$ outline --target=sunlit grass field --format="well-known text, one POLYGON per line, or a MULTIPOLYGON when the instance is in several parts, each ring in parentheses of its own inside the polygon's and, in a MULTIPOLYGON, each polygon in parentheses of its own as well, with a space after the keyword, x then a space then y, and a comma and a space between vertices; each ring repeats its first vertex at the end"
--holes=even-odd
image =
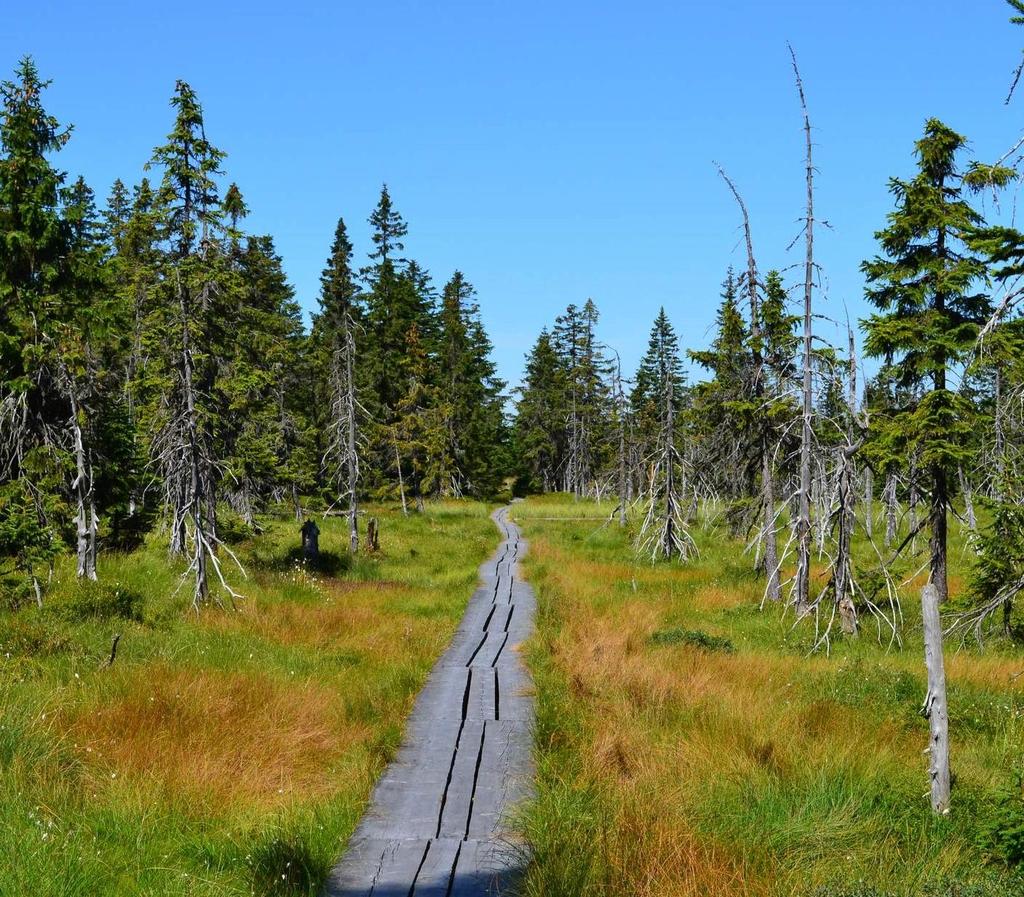
MULTIPOLYGON (((614 506, 556 496, 528 499, 513 510, 530 544, 525 569, 539 596, 538 629, 528 653, 539 695, 538 796, 522 823, 535 856, 524 889, 530 897, 724 895, 1024 894, 1024 886, 985 839, 986 827, 1024 819, 1024 804, 1000 804, 1024 767, 1024 651, 1004 644, 948 650, 954 810, 948 819, 933 818, 927 796, 927 721, 918 714, 925 691, 917 575, 903 587, 903 648, 889 647, 868 618, 858 639, 834 638, 830 654, 813 653, 813 623, 799 624, 775 605, 759 611, 764 583, 752 574, 753 559, 720 522, 708 521, 696 534, 701 557, 693 562, 652 565, 636 559, 629 533, 607 519, 614 506)), ((959 533, 951 549, 953 594, 964 589, 967 556, 959 533)), ((857 552, 864 560, 872 549, 861 541, 857 552)))
POLYGON ((0 895, 314 895, 359 818, 374 780, 399 743, 403 721, 433 662, 445 647, 476 584, 478 567, 499 540, 484 504, 430 504, 422 515, 373 508, 381 523, 381 553, 349 561, 342 521, 319 520, 326 572, 310 572, 297 563, 298 525, 290 518, 268 520, 266 533, 234 545, 247 577, 225 562, 225 574, 244 597, 236 609, 206 609, 198 618, 188 610, 189 592, 157 539, 134 554, 100 557, 100 584, 76 584, 70 562, 60 565, 41 612, 31 605, 0 611, 0 895), (122 634, 114 664, 106 666, 116 633, 122 634))

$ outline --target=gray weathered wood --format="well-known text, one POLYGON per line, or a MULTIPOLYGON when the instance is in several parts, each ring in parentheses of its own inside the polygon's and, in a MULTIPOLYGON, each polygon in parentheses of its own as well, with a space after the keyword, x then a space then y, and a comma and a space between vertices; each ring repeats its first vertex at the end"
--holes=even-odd
POLYGON ((922 607, 928 688, 921 714, 928 718, 930 731, 929 752, 929 765, 931 801, 934 812, 944 815, 949 810, 950 790, 948 718, 943 650, 943 637, 939 611, 940 595, 934 584, 928 583, 922 591, 922 607))
POLYGON ((504 537, 497 553, 479 569, 482 583, 471 598, 453 641, 437 664, 415 703, 401 748, 376 785, 369 806, 339 864, 334 869, 323 892, 328 897, 380 897, 384 894, 422 897, 475 896, 503 893, 522 866, 523 851, 509 832, 509 809, 529 795, 533 776, 531 751, 533 718, 532 682, 519 654, 519 646, 530 634, 536 601, 531 589, 522 579, 519 563, 527 546, 504 509, 493 516, 504 537))

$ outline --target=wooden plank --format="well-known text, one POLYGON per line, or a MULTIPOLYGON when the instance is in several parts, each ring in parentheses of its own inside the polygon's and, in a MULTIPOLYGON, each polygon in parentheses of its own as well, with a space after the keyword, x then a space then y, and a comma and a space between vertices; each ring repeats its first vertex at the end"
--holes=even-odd
POLYGON ((478 783, 473 799, 468 837, 480 839, 496 838, 507 823, 507 815, 513 806, 528 795, 533 776, 530 750, 532 742, 531 727, 526 723, 508 720, 488 723, 480 759, 477 778, 478 783))
POLYGON ((427 840, 405 841, 398 839, 360 839, 353 841, 341 864, 337 866, 329 878, 324 891, 325 897, 395 897, 406 897, 426 850, 427 840))
POLYGON ((512 805, 529 793, 532 773, 531 732, 534 718, 532 684, 516 648, 530 633, 536 598, 518 570, 526 545, 503 509, 493 517, 506 536, 496 555, 480 567, 481 585, 473 595, 451 645, 435 667, 413 707, 402 746, 374 789, 371 802, 342 860, 333 870, 323 893, 329 897, 446 897, 450 894, 471 897, 500 893, 523 864, 519 850, 508 847, 507 814, 512 805))
POLYGON ((495 897, 495 895, 508 894, 512 885, 525 866, 521 852, 508 844, 492 841, 469 840, 463 843, 455 870, 450 897, 495 897))
POLYGON ((485 722, 467 720, 460 745, 454 759, 451 778, 445 797, 440 826, 436 833, 436 837, 465 837, 469 823, 471 806, 477 778, 476 773, 485 736, 485 722))
POLYGON ((447 897, 454 873, 455 867, 463 842, 459 839, 443 839, 431 839, 426 856, 417 876, 413 892, 414 897, 447 897))
POLYGON ((374 882, 372 897, 409 897, 412 886, 428 851, 428 840, 424 839, 399 841, 394 848, 385 852, 382 864, 374 882))

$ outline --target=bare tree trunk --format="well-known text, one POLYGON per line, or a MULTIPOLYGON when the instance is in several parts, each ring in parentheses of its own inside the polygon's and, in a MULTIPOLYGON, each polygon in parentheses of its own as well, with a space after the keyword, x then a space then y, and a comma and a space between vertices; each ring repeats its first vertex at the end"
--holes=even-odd
POLYGON ((932 474, 933 490, 930 506, 930 521, 932 532, 930 548, 931 552, 931 570, 932 580, 937 590, 940 603, 945 603, 948 598, 947 555, 947 520, 948 488, 946 470, 940 465, 934 465, 932 474))
MULTIPOLYGON (((197 430, 197 434, 204 447, 201 453, 202 467, 201 465, 202 480, 205 484, 205 516, 206 520, 205 533, 209 540, 209 549, 211 553, 215 553, 217 549, 216 533, 217 529, 217 519, 216 515, 217 503, 217 482, 214 465, 210 461, 209 452, 205 442, 205 435, 201 430, 197 430)), ((252 517, 250 511, 250 522, 252 517)))
POLYGON ((995 481, 991 490, 992 497, 997 501, 1001 500, 1005 474, 1005 442, 1003 418, 1002 364, 997 363, 995 373, 994 422, 995 481))
POLYGON ((238 498, 240 514, 244 523, 250 530, 255 529, 256 524, 252 498, 247 477, 242 482, 238 498))
POLYGON ((399 452, 397 437, 396 435, 394 443, 396 462, 396 466, 400 490, 400 495, 403 514, 408 517, 408 509, 405 491, 401 460, 399 452))
POLYGON ((965 505, 965 513, 967 522, 969 529, 973 532, 977 532, 977 520, 975 510, 971 485, 964 472, 962 466, 958 466, 958 474, 959 482, 965 505))
POLYGON ((856 468, 855 459, 862 443, 856 436, 857 388, 857 366, 856 349, 853 331, 848 325, 848 407, 847 446, 838 452, 840 466, 838 482, 839 510, 839 526, 835 565, 835 595, 843 633, 855 636, 859 628, 854 598, 852 542, 856 521, 856 468))
MULTIPOLYGON (((764 566, 767 578, 766 594, 769 600, 778 601, 781 596, 778 555, 776 540, 774 473, 771 461, 771 451, 766 424, 761 424, 758 445, 761 457, 762 499, 764 508, 763 525, 761 534, 764 566)), ((760 409, 764 395, 764 374, 758 289, 759 281, 749 216, 745 203, 735 185, 719 165, 719 171, 740 207, 743 223, 747 260, 745 280, 749 301, 754 370, 754 396, 760 409)))
POLYGON ((665 453, 666 459, 665 482, 665 502, 662 547, 663 555, 667 558, 672 558, 675 549, 676 537, 674 530, 677 512, 675 488, 675 456, 673 379, 670 372, 667 378, 665 419, 665 453))
POLYGON ((347 466, 349 493, 349 547, 352 554, 357 553, 359 544, 358 521, 358 503, 357 493, 359 474, 357 439, 356 408, 357 404, 354 377, 355 347, 353 325, 350 316, 346 315, 346 321, 347 403, 349 408, 347 432, 347 466))
POLYGON ((185 495, 184 482, 180 478, 182 473, 179 469, 174 475, 180 480, 173 487, 174 497, 173 501, 171 531, 169 547, 170 554, 174 557, 184 554, 186 546, 185 511, 187 500, 185 495))
MULTIPOLYGON (((94 490, 90 490, 89 503, 89 536, 87 554, 87 575, 90 579, 97 580, 97 546, 98 522, 95 502, 94 499, 94 490)), ((90 483, 93 482, 92 470, 90 468, 90 483)))
POLYGON ((618 518, 620 527, 625 527, 627 522, 628 482, 626 440, 626 402, 622 386, 621 371, 621 361, 616 352, 615 389, 616 403, 618 407, 618 496, 619 508, 618 518))
POLYGON ((195 402, 194 379, 186 290, 179 280, 179 297, 182 326, 181 356, 182 360, 182 383, 184 403, 185 445, 188 468, 188 493, 185 497, 193 522, 194 553, 193 558, 194 585, 193 606, 197 609, 208 600, 207 549, 206 527, 207 521, 207 485, 203 478, 204 461, 195 402))
POLYGON ((781 597, 780 568, 776 535, 774 480, 771 468, 771 457, 767 451, 762 451, 762 481, 764 508, 764 529, 763 538, 764 560, 767 582, 766 595, 770 601, 779 601, 781 597))
MULTIPOLYGON (((341 333, 334 333, 331 357, 331 438, 327 453, 333 460, 338 492, 338 504, 347 497, 347 513, 349 529, 349 549, 353 554, 357 552, 359 543, 358 524, 358 496, 359 468, 357 411, 359 407, 355 384, 355 323, 346 309, 341 322, 341 333)), ((401 468, 396 435, 395 440, 396 459, 401 477, 401 468)))
POLYGON ((77 507, 76 520, 76 543, 77 577, 82 578, 96 579, 95 566, 91 563, 90 534, 92 527, 89 516, 89 512, 92 505, 92 488, 79 416, 80 408, 73 388, 68 390, 70 395, 71 411, 70 423, 73 436, 74 452, 76 464, 76 477, 72 484, 75 494, 77 507))
MULTIPOLYGON (((910 531, 916 533, 918 526, 918 521, 917 508, 919 496, 917 486, 917 470, 916 463, 912 458, 909 473, 910 477, 908 503, 908 514, 910 531)), ((915 534, 912 543, 912 552, 916 553, 917 539, 915 534)))
POLYGON ((873 504, 874 496, 873 492, 874 482, 873 472, 871 468, 866 466, 864 472, 864 478, 865 530, 869 539, 873 539, 873 504))
POLYGON ((922 606, 928 689, 921 712, 929 721, 930 736, 929 743, 929 771, 932 809, 937 814, 944 815, 948 813, 950 802, 950 789, 948 715, 943 650, 943 635, 939 611, 941 597, 934 584, 928 583, 922 591, 922 606))
MULTIPOLYGON (((931 464, 932 484, 930 510, 931 538, 931 574, 938 593, 938 601, 943 604, 948 598, 947 555, 948 533, 947 509, 950 503, 946 468, 940 462, 931 464)), ((945 392, 947 383, 946 372, 947 359, 944 351, 940 350, 933 372, 934 393, 945 392)), ((943 259, 947 258, 945 226, 939 225, 936 236, 936 254, 943 259)), ((936 273, 936 286, 934 298, 934 308, 940 315, 945 312, 945 293, 939 287, 938 274, 936 273)), ((940 176, 938 195, 944 197, 944 181, 940 176)))
MULTIPOLYGON (((857 359, 855 339, 852 327, 848 324, 848 392, 849 424, 847 430, 847 440, 848 446, 853 446, 856 440, 857 412, 857 359)), ((851 512, 853 516, 851 523, 851 536, 856 523, 856 504, 857 494, 854 484, 856 480, 856 469, 855 454, 851 454, 849 458, 850 468, 849 499, 851 512)))
POLYGON ((813 390, 812 375, 812 302, 814 269, 813 240, 814 213, 813 204, 813 173, 811 127, 803 86, 794 50, 790 47, 791 57, 803 114, 806 151, 805 165, 806 181, 805 254, 804 277, 802 422, 800 456, 800 488, 797 526, 798 560, 794 603, 800 613, 809 607, 811 548, 811 466, 813 390))
POLYGON ((894 472, 889 471, 886 476, 886 485, 884 491, 884 497, 886 512, 886 523, 885 548, 890 547, 896 537, 897 527, 897 484, 894 472))
POLYGON ((858 630, 858 621, 856 608, 853 598, 852 559, 852 541, 855 519, 855 472, 853 462, 853 457, 860 447, 860 442, 849 446, 840 453, 840 461, 838 534, 833 582, 835 590, 835 597, 840 617, 842 631, 849 635, 855 635, 858 630))

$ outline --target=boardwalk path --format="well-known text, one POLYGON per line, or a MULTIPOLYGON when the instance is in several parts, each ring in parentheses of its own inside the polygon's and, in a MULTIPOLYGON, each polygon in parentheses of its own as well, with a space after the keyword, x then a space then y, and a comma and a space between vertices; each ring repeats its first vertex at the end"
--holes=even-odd
POLYGON ((501 509, 493 518, 505 537, 494 557, 480 567, 482 583, 472 597, 452 643, 434 668, 412 711, 403 746, 376 786, 370 806, 351 839, 347 853, 333 871, 324 892, 327 897, 473 897, 501 893, 520 868, 523 854, 507 839, 508 809, 529 792, 532 775, 531 757, 533 710, 529 677, 515 648, 530 633, 535 604, 533 591, 520 577, 518 563, 526 548, 517 526, 508 519, 508 509, 501 509))

